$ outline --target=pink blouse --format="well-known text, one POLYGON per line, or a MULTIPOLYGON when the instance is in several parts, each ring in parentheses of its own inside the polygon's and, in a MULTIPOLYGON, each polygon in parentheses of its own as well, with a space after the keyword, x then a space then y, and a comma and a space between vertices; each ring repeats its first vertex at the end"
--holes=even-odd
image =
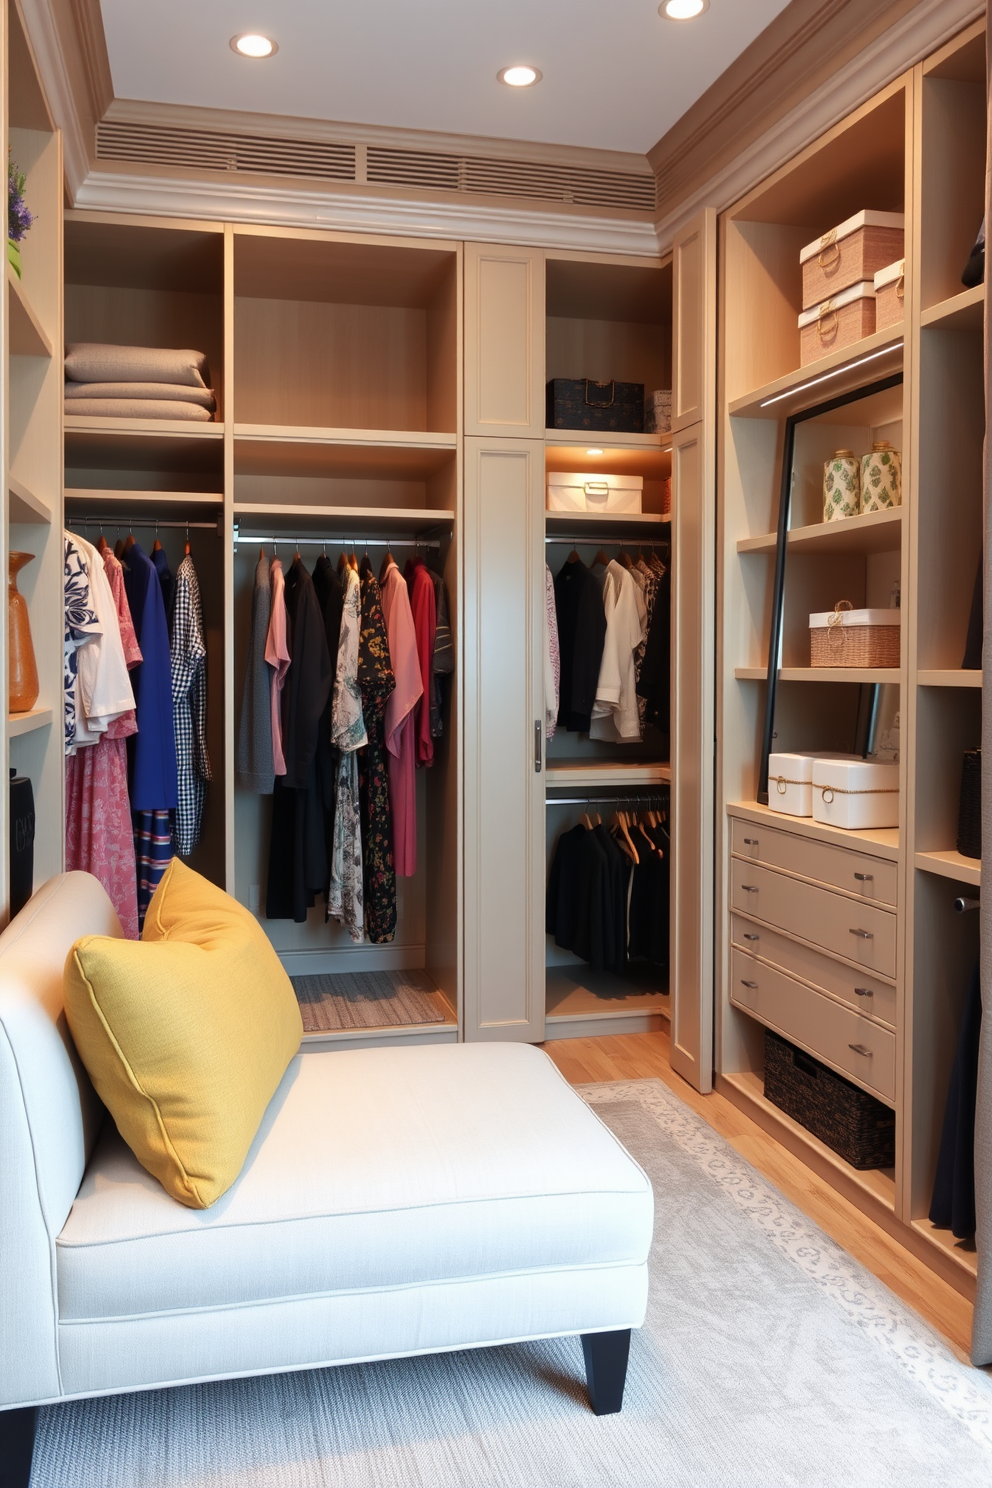
POLYGON ((273 669, 274 674, 271 692, 271 714, 274 773, 278 776, 287 774, 283 749, 281 717, 281 696, 291 659, 288 644, 288 625, 284 591, 285 585, 282 561, 273 557, 270 569, 271 595, 270 617, 265 649, 265 660, 273 669))

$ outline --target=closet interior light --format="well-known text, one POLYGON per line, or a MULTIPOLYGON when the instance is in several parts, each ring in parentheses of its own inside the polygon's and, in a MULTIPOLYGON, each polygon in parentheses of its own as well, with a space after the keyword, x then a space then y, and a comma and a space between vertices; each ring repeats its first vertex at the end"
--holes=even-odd
POLYGON ((518 64, 501 69, 497 76, 498 81, 512 87, 525 87, 533 85, 540 81, 543 75, 540 70, 530 65, 518 64))
POLYGON ((685 20, 694 18, 701 14, 709 8, 709 0, 664 0, 659 7, 659 14, 666 18, 677 20, 685 20))
POLYGON ((269 38, 256 33, 249 33, 232 37, 230 44, 232 49, 240 55, 254 59, 262 59, 273 55, 278 49, 277 44, 269 38))
POLYGON ((600 456, 605 452, 600 448, 590 448, 586 450, 587 456, 600 456))

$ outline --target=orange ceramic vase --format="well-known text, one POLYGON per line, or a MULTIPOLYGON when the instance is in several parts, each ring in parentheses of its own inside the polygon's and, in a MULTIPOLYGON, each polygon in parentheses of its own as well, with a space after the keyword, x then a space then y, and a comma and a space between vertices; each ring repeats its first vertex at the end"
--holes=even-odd
POLYGON ((9 712, 26 712, 35 706, 39 692, 38 673, 31 635, 27 601, 17 588, 17 576, 20 570, 35 557, 31 554, 11 551, 9 555, 8 611, 9 669, 9 712))

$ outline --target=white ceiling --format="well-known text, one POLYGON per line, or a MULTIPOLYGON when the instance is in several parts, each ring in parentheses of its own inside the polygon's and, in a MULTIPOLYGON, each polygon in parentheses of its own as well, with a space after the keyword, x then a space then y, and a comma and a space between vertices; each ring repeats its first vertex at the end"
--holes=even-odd
POLYGON ((629 151, 645 153, 787 4, 789 0, 711 0, 710 10, 694 21, 677 23, 659 18, 656 0, 504 0, 484 5, 475 0, 171 0, 101 0, 116 97, 629 151), (279 53, 266 61, 244 60, 229 49, 231 36, 257 30, 277 40, 279 53), (523 60, 542 69, 544 80, 532 89, 512 90, 495 81, 498 69, 523 60))

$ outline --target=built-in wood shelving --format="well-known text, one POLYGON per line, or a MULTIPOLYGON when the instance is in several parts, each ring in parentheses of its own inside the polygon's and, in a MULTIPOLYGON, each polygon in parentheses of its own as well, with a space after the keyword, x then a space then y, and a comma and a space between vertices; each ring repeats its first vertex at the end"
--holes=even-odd
POLYGON ((576 789, 621 787, 625 788, 648 787, 666 784, 671 781, 671 766, 666 763, 622 763, 560 762, 548 761, 546 768, 546 784, 548 788, 572 788, 576 789))
POLYGON ((51 358, 53 354, 52 343, 31 303, 24 286, 8 262, 7 269, 9 324, 9 350, 12 355, 34 356, 51 358))
POLYGON ((9 508, 9 522, 14 523, 37 524, 52 524, 52 510, 50 505, 37 495, 22 481, 11 474, 8 478, 9 508))
MULTIPOLYGON (((896 550, 900 547, 902 528, 902 507, 790 529, 787 538, 787 550, 808 553, 863 554, 896 550)), ((777 533, 769 533, 738 540, 737 547, 738 553, 775 553, 777 546, 777 533)))
POLYGON ((19 737, 33 732, 49 725, 53 722, 54 713, 52 708, 42 706, 18 713, 8 713, 7 718, 6 734, 8 738, 19 737))
POLYGON ((920 669, 917 674, 917 680, 920 686, 935 687, 982 688, 982 670, 942 670, 920 669))
POLYGON ((955 330, 982 330, 984 318, 985 286, 981 284, 955 295, 924 310, 921 315, 921 324, 923 328, 937 327, 955 330))
POLYGON ((762 418, 779 420, 845 393, 854 391, 901 369, 903 357, 903 326, 900 322, 777 379, 731 402, 728 410, 731 416, 762 418))
POLYGON ((727 809, 730 815, 751 821, 758 825, 768 825, 812 839, 852 848, 895 861, 899 860, 899 832, 897 828, 883 828, 858 830, 846 829, 816 822, 810 817, 792 817, 755 802, 742 801, 730 804, 727 809))
POLYGON ((981 860, 966 857, 955 850, 934 852, 917 852, 914 857, 915 868, 979 888, 981 883, 981 860))
MULTIPOLYGON (((803 667, 782 667, 777 674, 780 682, 898 684, 901 676, 899 669, 835 668, 803 667)), ((737 667, 734 674, 738 681, 766 681, 767 669, 763 667, 737 667)))

